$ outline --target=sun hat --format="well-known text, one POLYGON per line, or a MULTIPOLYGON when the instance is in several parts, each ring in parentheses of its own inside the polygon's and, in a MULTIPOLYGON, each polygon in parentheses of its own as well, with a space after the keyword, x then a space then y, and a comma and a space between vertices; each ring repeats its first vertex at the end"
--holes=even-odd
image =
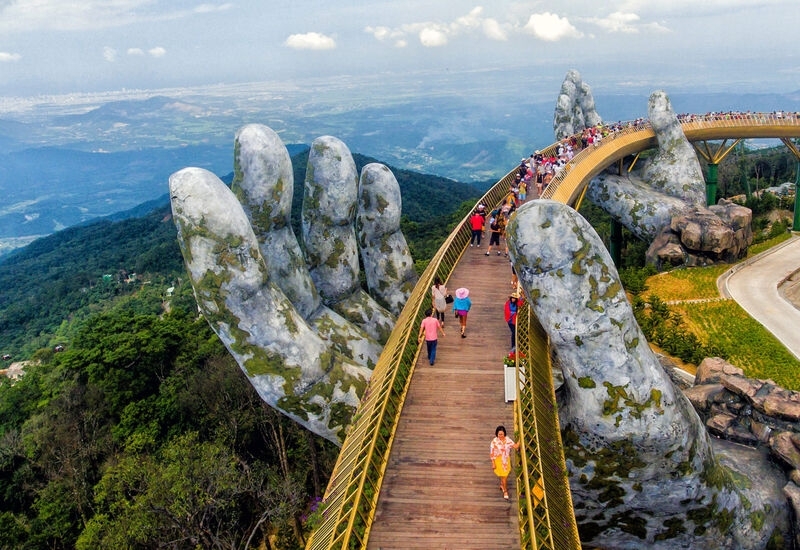
POLYGON ((518 292, 515 291, 510 294, 510 298, 514 298, 518 299, 520 297, 518 292))
POLYGON ((467 298, 469 294, 469 290, 467 288, 461 287, 463 288, 458 288, 455 292, 455 294, 458 299, 462 299, 467 298))

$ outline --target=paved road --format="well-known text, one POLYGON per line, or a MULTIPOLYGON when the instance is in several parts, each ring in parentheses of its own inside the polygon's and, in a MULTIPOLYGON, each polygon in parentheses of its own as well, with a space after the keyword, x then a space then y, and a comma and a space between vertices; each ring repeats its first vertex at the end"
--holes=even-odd
POLYGON ((779 284, 800 269, 800 236, 796 235, 789 240, 735 267, 721 277, 718 285, 723 295, 731 296, 750 314, 778 338, 794 355, 800 359, 800 310, 782 296, 778 288, 779 284))

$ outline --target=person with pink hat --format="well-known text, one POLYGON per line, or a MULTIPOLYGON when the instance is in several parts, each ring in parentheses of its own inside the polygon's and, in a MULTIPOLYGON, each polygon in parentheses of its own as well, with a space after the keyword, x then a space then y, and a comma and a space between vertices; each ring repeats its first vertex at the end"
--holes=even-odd
POLYGON ((459 319, 461 330, 461 337, 466 338, 465 330, 466 328, 468 313, 471 307, 471 301, 469 297, 469 289, 462 287, 455 290, 455 298, 453 304, 453 310, 455 313, 455 317, 459 319))

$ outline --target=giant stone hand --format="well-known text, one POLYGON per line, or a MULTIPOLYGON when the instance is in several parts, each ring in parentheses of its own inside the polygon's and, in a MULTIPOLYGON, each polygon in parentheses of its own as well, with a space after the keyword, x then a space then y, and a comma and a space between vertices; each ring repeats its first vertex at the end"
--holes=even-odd
POLYGON ((399 226, 401 204, 399 186, 390 169, 376 163, 365 166, 359 179, 351 153, 341 141, 328 135, 314 140, 309 154, 302 213, 303 249, 296 238, 290 222, 294 181, 290 156, 277 134, 266 126, 252 124, 239 129, 235 138, 234 159, 235 176, 231 189, 209 171, 188 167, 170 176, 170 197, 180 245, 200 310, 265 401, 310 430, 339 444, 396 319, 416 281, 412 259, 399 226), (359 245, 367 283, 373 297, 362 290, 359 281, 359 245))
POLYGON ((764 548, 774 529, 785 526, 780 485, 738 486, 732 479, 747 479, 758 460, 739 451, 738 460, 728 467, 738 469, 734 476, 716 457, 710 436, 686 397, 672 384, 638 326, 610 256, 599 236, 584 218, 568 206, 550 200, 537 200, 521 205, 507 227, 509 253, 534 314, 548 334, 555 365, 559 365, 564 381, 559 397, 559 414, 577 522, 584 526, 583 541, 605 548, 764 548), (763 520, 763 528, 753 529, 751 516, 758 513, 763 520), (668 525, 681 525, 681 530, 669 531, 668 525), (710 515, 699 514, 700 510, 714 510, 710 515))

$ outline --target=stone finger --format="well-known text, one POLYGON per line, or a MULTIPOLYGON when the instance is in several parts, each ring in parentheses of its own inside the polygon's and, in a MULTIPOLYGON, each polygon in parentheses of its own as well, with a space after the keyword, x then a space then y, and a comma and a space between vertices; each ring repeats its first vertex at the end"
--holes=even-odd
POLYGON ((400 221, 402 210, 402 202, 399 184, 390 169, 383 164, 372 163, 363 167, 360 178, 358 193, 359 203, 356 226, 358 233, 358 242, 368 287, 372 296, 395 315, 399 315, 418 280, 414 267, 414 263, 404 236, 400 230, 400 221))
POLYGON ((234 178, 231 188, 236 195, 249 219, 265 261, 270 279, 280 288, 306 321, 312 325, 320 336, 329 341, 337 350, 361 365, 371 367, 375 365, 383 347, 358 327, 354 326, 324 305, 309 272, 302 252, 291 225, 291 213, 294 185, 291 158, 280 137, 269 127, 258 124, 249 124, 239 129, 235 138, 234 178))
POLYGON ((390 312, 373 300, 360 286, 359 273, 359 258, 354 226, 357 203, 358 175, 352 156, 344 143, 332 136, 323 136, 313 141, 309 155, 302 212, 303 240, 310 274, 326 305, 379 341, 384 344, 393 327, 394 319, 390 312))

